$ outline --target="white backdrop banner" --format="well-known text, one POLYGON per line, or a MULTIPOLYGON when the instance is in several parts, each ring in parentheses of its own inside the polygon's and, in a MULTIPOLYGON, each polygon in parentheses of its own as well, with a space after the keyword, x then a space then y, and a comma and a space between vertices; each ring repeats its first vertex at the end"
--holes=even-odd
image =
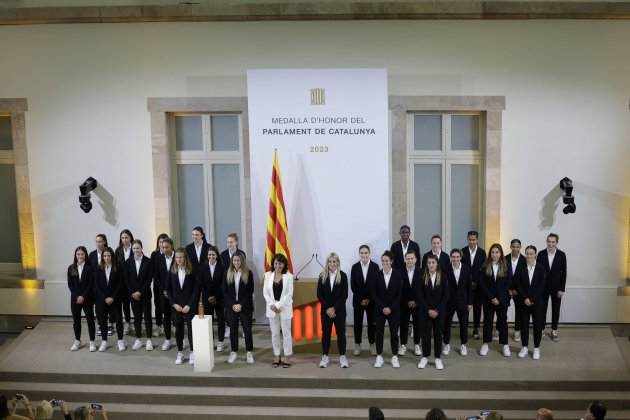
MULTIPOLYGON (((358 246, 366 242, 372 248, 373 258, 380 263, 380 254, 389 247, 390 206, 388 104, 387 73, 385 69, 271 69, 247 71, 250 146, 253 266, 260 270, 264 265, 267 214, 274 150, 278 149, 294 271, 298 270, 316 254, 321 262, 325 264, 326 255, 333 251, 340 255, 343 270, 349 275, 350 267, 358 258, 358 246)), ((299 277, 313 277, 319 274, 321 267, 313 261, 299 277)))

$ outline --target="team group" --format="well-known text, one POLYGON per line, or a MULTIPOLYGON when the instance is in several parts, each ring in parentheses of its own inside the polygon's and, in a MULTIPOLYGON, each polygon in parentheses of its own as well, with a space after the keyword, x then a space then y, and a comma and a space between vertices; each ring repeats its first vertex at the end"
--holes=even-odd
MULTIPOLYGON (((532 321, 534 344, 533 359, 540 359, 540 344, 549 300, 552 305, 551 338, 557 341, 560 306, 566 283, 566 255, 557 248, 558 234, 548 234, 546 249, 539 252, 530 244, 522 255, 520 239, 513 239, 510 244, 511 252, 505 256, 501 244, 492 244, 487 255, 478 245, 478 232, 468 232, 466 247, 443 252, 440 235, 431 238, 431 250, 422 255, 418 244, 410 239, 410 228, 405 225, 400 228, 400 239, 381 255, 381 267, 371 260, 369 245, 359 247, 359 261, 352 265, 349 282, 336 253, 330 253, 318 281, 317 298, 321 304, 322 352, 320 367, 328 367, 333 324, 336 330, 340 367, 349 367, 346 351, 346 304, 349 286, 353 293, 355 355, 360 355, 363 330, 363 318, 367 317, 367 333, 371 353, 376 356, 374 367, 382 367, 385 323, 390 327, 391 367, 400 367, 398 355, 406 355, 410 324, 413 332, 414 354, 420 357, 418 368, 426 368, 433 347, 436 369, 443 369, 442 355, 450 354, 451 327, 455 313, 459 321, 460 355, 468 355, 468 312, 473 311, 473 337, 478 340, 483 311, 483 342, 479 355, 486 356, 496 328, 503 355, 509 358, 507 311, 511 301, 515 306, 515 339, 523 344, 518 356, 523 358, 529 355, 529 326, 532 321)), ((100 351, 108 350, 107 337, 116 330, 119 352, 127 349, 123 336, 129 332, 132 312, 135 337, 132 350, 153 350, 152 337, 164 336, 161 350, 170 350, 174 324, 177 349, 176 364, 194 363, 191 321, 201 301, 205 312, 213 315, 217 322, 217 351, 222 352, 228 323, 231 350, 227 363, 236 362, 239 342, 238 326, 242 326, 248 363, 254 363, 252 331, 254 282, 252 273, 247 264, 245 252, 238 248, 238 235, 227 235, 227 249, 222 252, 207 242, 202 228, 197 227, 192 230, 192 242, 185 247, 175 249, 172 239, 165 234, 158 235, 155 249, 148 258, 144 254, 142 242, 125 229, 120 234, 116 251, 109 247, 105 234, 96 235, 96 249, 89 254, 84 246, 78 246, 67 274, 75 339, 71 351, 81 349, 81 313, 86 315, 90 351, 96 351, 95 307, 101 338, 100 351), (190 353, 184 356, 184 338, 186 330, 190 353), (147 340, 142 343, 143 318, 147 340), (153 329, 153 307, 157 328, 153 329)), ((271 261, 273 269, 265 274, 262 284, 274 355, 273 367, 290 367, 292 354, 293 278, 284 255, 276 254, 271 261)))

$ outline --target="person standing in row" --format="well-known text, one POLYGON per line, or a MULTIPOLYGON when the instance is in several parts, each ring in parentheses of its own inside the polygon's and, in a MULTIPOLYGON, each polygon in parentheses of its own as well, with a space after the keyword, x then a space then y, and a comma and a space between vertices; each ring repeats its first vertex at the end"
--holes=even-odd
POLYGON ((94 314, 93 279, 94 273, 92 268, 87 261, 88 254, 87 250, 84 246, 80 246, 75 249, 73 263, 67 268, 67 281, 71 296, 70 306, 73 319, 73 326, 75 339, 70 351, 78 351, 81 345, 80 339, 81 333, 81 312, 83 311, 87 320, 89 339, 89 352, 96 351, 95 338, 95 325, 94 314))
POLYGON ((156 268, 159 260, 163 253, 163 240, 169 237, 165 232, 158 235, 156 242, 156 246, 150 256, 152 271, 152 279, 153 299, 155 319, 155 327, 153 330, 153 337, 157 337, 164 333, 163 320, 163 311, 164 309, 161 304, 162 295, 161 291, 159 274, 156 268))
POLYGON ((228 267, 230 263, 232 256, 239 253, 246 257, 246 253, 241 249, 238 246, 239 239, 237 233, 229 233, 226 238, 226 244, 227 248, 221 253, 220 258, 221 256, 221 261, 224 267, 228 267))
POLYGON ((170 274, 170 287, 169 295, 173 310, 174 317, 176 342, 178 351, 175 364, 182 365, 184 358, 183 350, 184 330, 185 325, 188 333, 187 336, 190 349, 188 358, 189 364, 194 365, 194 359, 192 329, 192 319, 198 306, 199 298, 199 286, 196 278, 192 271, 192 267, 188 259, 187 254, 184 248, 178 248, 175 252, 175 263, 171 265, 170 274))
POLYGON ((428 363, 428 357, 431 353, 431 340, 433 337, 434 343, 435 365, 437 370, 442 370, 444 367, 441 357, 442 350, 444 322, 446 313, 446 305, 448 301, 448 291, 447 278, 441 269, 438 257, 433 254, 427 256, 424 269, 420 301, 421 311, 424 317, 424 332, 422 340, 422 358, 418 364, 417 368, 424 369, 428 363))
POLYGON ((443 273, 447 273, 450 268, 450 259, 447 253, 442 250, 442 241, 440 235, 434 234, 431 239, 431 248, 428 252, 423 255, 422 264, 422 268, 424 269, 426 265, 427 258, 432 255, 436 257, 439 261, 440 271, 443 273))
POLYGON ((424 326, 422 322, 424 318, 420 311, 418 299, 422 285, 422 270, 418 267, 416 255, 413 251, 407 251, 405 258, 405 268, 401 270, 402 284, 402 293, 400 303, 400 340, 401 344, 397 354, 403 356, 406 354, 409 329, 409 320, 411 316, 414 345, 414 353, 417 357, 422 355, 420 344, 421 337, 424 326))
POLYGON ((520 271, 525 269, 526 265, 526 261, 521 252, 521 241, 515 238, 510 242, 511 254, 505 258, 508 271, 509 283, 510 284, 508 292, 509 296, 513 301, 515 306, 514 341, 520 341, 521 337, 521 323, 523 306, 522 298, 518 292, 518 275, 520 271))
MULTIPOLYGON (((108 245, 107 236, 101 233, 96 235, 95 240, 95 250, 89 253, 88 258, 88 262, 93 270, 97 270, 101 263, 102 257, 102 253, 108 245)), ((99 324, 101 320, 97 317, 99 335, 103 329, 108 333, 108 325, 107 321, 104 325, 99 324)), ((113 331, 109 333, 111 335, 113 331)))
POLYGON ((170 296, 171 285, 170 284, 170 274, 174 258, 174 245, 172 239, 167 237, 162 239, 161 252, 155 257, 155 262, 152 266, 154 274, 154 284, 158 285, 156 293, 158 294, 159 299, 155 299, 161 307, 163 326, 163 330, 165 338, 161 347, 161 351, 167 351, 171 348, 172 326, 172 306, 170 296))
POLYGON ((469 312, 472 308, 473 304, 472 275, 470 266, 462 263, 462 257, 460 249, 453 249, 450 254, 451 266, 446 278, 448 289, 448 301, 447 305, 444 330, 444 346, 442 354, 448 355, 451 349, 450 343, 452 322, 454 314, 456 313, 459 321, 460 342, 460 354, 465 357, 468 353, 467 343, 468 337, 468 324, 469 312))
POLYGON ((346 355, 346 334, 345 330, 346 316, 346 302, 348 295, 348 282, 346 274, 340 268, 340 257, 335 253, 331 251, 326 260, 326 267, 319 276, 317 290, 317 295, 321 308, 320 316, 322 327, 322 355, 319 367, 324 368, 328 367, 329 363, 329 351, 333 325, 336 328, 338 349, 340 357, 339 359, 340 367, 345 368, 349 367, 348 361, 346 355))
POLYGON ((558 326, 559 322, 561 302, 565 291, 567 272, 567 265, 566 254, 557 248, 559 237, 556 233, 550 233, 546 239, 547 247, 538 254, 538 262, 542 264, 545 269, 547 292, 546 290, 547 298, 545 299, 543 331, 546 323, 546 316, 548 304, 550 299, 552 308, 551 337, 553 341, 559 341, 558 326))
POLYGON ((398 270, 392 270, 393 254, 389 251, 385 251, 381 257, 382 269, 375 278, 372 287, 372 298, 374 302, 375 310, 376 338, 376 348, 377 354, 374 367, 379 368, 383 366, 384 362, 382 355, 383 351, 384 334, 385 322, 387 321, 390 330, 391 364, 393 368, 400 368, 398 357, 398 332, 400 320, 400 306, 402 291, 402 279, 398 270))
POLYGON ((273 271, 265 273, 263 284, 263 295, 266 302, 266 315, 269 320, 271 334, 272 348, 274 355, 274 360, 271 366, 276 368, 280 366, 287 368, 291 366, 292 346, 291 323, 293 315, 293 275, 288 272, 288 260, 283 254, 275 254, 272 260, 273 271), (281 358, 281 351, 284 350, 284 359, 281 358))
POLYGON ((213 317, 217 324, 217 335, 215 336, 217 341, 216 351, 221 353, 224 349, 224 342, 226 322, 222 284, 225 274, 224 265, 220 262, 218 249, 213 246, 209 246, 207 254, 207 261, 200 266, 197 273, 202 290, 202 300, 204 307, 204 312, 213 317))
POLYGON ((133 255, 132 248, 133 235, 130 230, 125 229, 120 232, 118 246, 115 251, 116 263, 118 271, 122 277, 122 281, 119 292, 118 300, 121 307, 121 313, 123 313, 125 322, 123 329, 123 334, 128 334, 130 329, 131 317, 130 295, 127 286, 125 264, 133 255))
POLYGON ((153 345, 151 340, 152 334, 151 303, 151 278, 152 272, 150 259, 144 255, 142 243, 139 239, 135 239, 132 243, 133 258, 129 259, 125 265, 127 284, 130 294, 131 304, 134 317, 134 326, 136 338, 132 347, 134 351, 142 348, 142 321, 144 316, 147 339, 145 347, 147 351, 153 350, 153 345))
POLYGON ((508 292, 509 284, 508 270, 502 248, 500 244, 495 243, 490 248, 488 257, 482 268, 483 276, 480 283, 481 288, 485 295, 484 310, 483 339, 483 344, 480 350, 480 356, 486 356, 489 350, 489 344, 492 340, 493 321, 496 313, 497 320, 496 327, 499 332, 499 341, 503 348, 503 355, 510 358, 511 354, 508 342, 507 317, 507 309, 509 301, 509 296, 508 292))
POLYGON ((482 277, 482 267, 486 259, 486 251, 478 246, 478 238, 479 236, 477 231, 469 231, 467 235, 467 246, 462 249, 462 264, 466 265, 470 267, 471 275, 471 284, 473 292, 473 339, 480 339, 479 332, 483 304, 485 297, 481 288, 479 285, 482 277))
POLYGON ((415 253, 417 261, 421 262, 421 254, 419 244, 410 239, 410 227, 407 225, 402 225, 399 230, 400 240, 393 243, 391 246, 390 250, 394 257, 393 264, 393 268, 399 270, 403 270, 405 266, 405 256, 407 252, 412 251, 415 253))
POLYGON ((202 227, 197 226, 192 229, 192 242, 187 245, 185 249, 192 266, 194 272, 196 272, 197 268, 206 261, 208 249, 210 246, 206 239, 205 233, 202 227))
POLYGON ((518 355, 519 358, 524 358, 528 356, 529 332, 529 323, 531 317, 533 328, 534 346, 533 359, 536 360, 540 359, 540 347, 542 335, 542 329, 544 320, 543 315, 543 311, 545 295, 545 271, 542 264, 537 263, 536 258, 536 248, 530 244, 525 250, 526 258, 526 266, 518 272, 516 279, 519 294, 523 300, 523 308, 521 313, 522 319, 521 318, 522 335, 521 337, 522 347, 518 355))
MULTIPOLYGON (((118 339, 118 347, 119 351, 124 351, 126 347, 123 338, 123 331, 121 307, 117 301, 119 294, 119 290, 124 280, 115 262, 115 256, 114 252, 110 247, 106 247, 102 253, 101 263, 96 271, 95 278, 95 283, 96 313, 100 325, 107 325, 108 319, 114 320, 118 339)), ((107 345, 108 333, 106 329, 101 329, 101 344, 99 348, 100 353, 106 351, 107 345)))
POLYGON ((246 359, 247 363, 254 364, 253 349, 252 322, 253 308, 254 279, 251 272, 247 266, 245 257, 238 253, 233 255, 223 283, 223 292, 226 317, 228 321, 230 329, 230 334, 231 352, 228 358, 228 363, 234 363, 237 358, 239 339, 238 326, 240 320, 245 338, 246 354, 246 359))
POLYGON ((371 296, 371 285, 375 277, 380 271, 377 264, 370 259, 370 247, 364 244, 359 247, 359 254, 360 260, 351 267, 351 289, 353 293, 354 339, 354 356, 360 355, 361 349, 364 312, 367 319, 367 335, 371 353, 376 356, 375 337, 374 310, 374 303, 371 296))

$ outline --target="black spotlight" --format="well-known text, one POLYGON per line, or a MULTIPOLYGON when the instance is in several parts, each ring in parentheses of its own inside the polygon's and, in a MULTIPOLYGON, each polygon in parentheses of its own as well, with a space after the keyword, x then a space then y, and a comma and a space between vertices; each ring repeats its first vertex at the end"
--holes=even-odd
POLYGON ((79 201, 80 203, 80 208, 86 213, 90 212, 92 208, 92 204, 90 198, 91 195, 90 192, 97 188, 98 184, 96 180, 92 177, 88 177, 79 187, 80 191, 79 201))
POLYGON ((563 192, 563 202, 566 206, 562 209, 564 214, 571 214, 575 213, 576 209, 575 200, 572 194, 573 190, 573 181, 567 177, 564 177, 560 182, 560 188, 563 192))

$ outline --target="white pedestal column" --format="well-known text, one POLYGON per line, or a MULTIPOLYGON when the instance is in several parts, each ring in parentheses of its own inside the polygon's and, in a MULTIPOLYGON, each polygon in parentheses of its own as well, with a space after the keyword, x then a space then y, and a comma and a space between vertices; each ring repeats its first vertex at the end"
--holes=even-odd
POLYGON ((198 315, 195 315, 192 322, 194 353, 194 371, 208 373, 212 371, 214 366, 214 349, 212 323, 212 317, 207 315, 201 320, 198 315))

